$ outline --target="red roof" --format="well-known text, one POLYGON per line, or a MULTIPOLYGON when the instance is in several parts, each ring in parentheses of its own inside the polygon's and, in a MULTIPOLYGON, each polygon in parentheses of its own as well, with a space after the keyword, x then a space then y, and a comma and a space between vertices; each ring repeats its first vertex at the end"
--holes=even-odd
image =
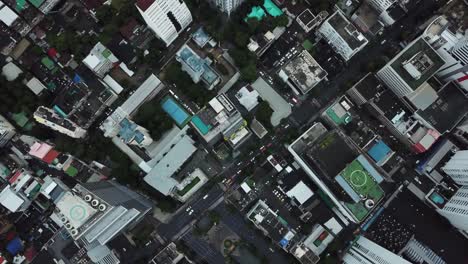
POLYGON ((139 25, 135 18, 131 18, 128 22, 119 29, 122 36, 127 39, 127 40, 131 38, 136 27, 139 25))
POLYGON ((12 184, 17 180, 22 173, 22 171, 20 170, 18 171, 16 171, 14 175, 9 179, 9 183, 12 184))
POLYGON ((60 153, 59 152, 52 149, 53 150, 51 150, 46 154, 42 160, 47 163, 50 164, 55 160, 60 153))
POLYGON ((34 247, 32 246, 28 248, 27 248, 24 254, 25 257, 30 263, 33 259, 37 254, 37 253, 34 247))
POLYGON ((467 81, 468 79, 468 75, 466 75, 462 77, 456 80, 459 82, 467 81))
POLYGON ((47 52, 47 53, 50 57, 55 58, 57 54, 57 53, 56 49, 52 48, 50 48, 47 52))
POLYGON ((142 11, 146 11, 154 2, 154 0, 138 0, 137 3, 137 5, 142 11))

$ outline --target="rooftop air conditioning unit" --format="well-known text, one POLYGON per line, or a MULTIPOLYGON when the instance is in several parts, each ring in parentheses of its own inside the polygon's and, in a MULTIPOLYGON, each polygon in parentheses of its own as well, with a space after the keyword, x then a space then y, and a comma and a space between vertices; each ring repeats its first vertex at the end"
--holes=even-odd
POLYGON ((91 205, 94 207, 97 207, 99 205, 99 201, 96 199, 95 199, 91 201, 91 205))
POLYGON ((72 229, 70 233, 71 233, 72 236, 74 236, 78 235, 79 231, 78 233, 78 230, 74 229, 72 229))
POLYGON ((65 224, 66 223, 68 222, 68 219, 64 216, 61 217, 61 222, 65 224))
POLYGON ((107 208, 108 207, 104 204, 100 204, 98 208, 100 212, 101 211, 105 211, 107 208))
POLYGON ((72 229, 74 227, 70 224, 72 223, 68 223, 64 225, 66 226, 65 227, 68 229, 72 229))
POLYGON ((91 202, 93 197, 92 196, 88 194, 88 195, 85 196, 84 199, 86 202, 91 202))

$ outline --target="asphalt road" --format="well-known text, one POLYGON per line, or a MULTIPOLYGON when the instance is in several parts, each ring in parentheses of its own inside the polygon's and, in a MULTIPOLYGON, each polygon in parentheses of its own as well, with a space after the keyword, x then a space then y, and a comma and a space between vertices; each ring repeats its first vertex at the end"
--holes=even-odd
POLYGON ((173 215, 172 221, 168 224, 162 224, 158 226, 158 234, 162 237, 169 241, 169 240, 178 239, 177 235, 183 231, 186 226, 187 226, 194 220, 209 209, 210 207, 223 197, 224 193, 222 189, 216 184, 212 189, 209 190, 205 196, 199 198, 199 199, 188 202, 187 206, 179 211, 174 217, 173 215), (193 208, 193 212, 190 216, 188 210, 187 212, 187 208, 193 208), (206 196, 205 200, 202 198, 206 196))

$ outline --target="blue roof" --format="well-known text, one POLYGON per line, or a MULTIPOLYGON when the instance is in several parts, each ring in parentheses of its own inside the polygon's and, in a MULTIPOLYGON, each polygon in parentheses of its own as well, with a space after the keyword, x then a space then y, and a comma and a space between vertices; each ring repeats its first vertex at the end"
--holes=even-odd
POLYGON ((362 154, 357 157, 357 160, 366 170, 374 179, 377 183, 381 183, 383 181, 383 177, 381 175, 369 162, 362 154))
POLYGON ((213 83, 219 78, 218 74, 212 69, 211 68, 210 66, 205 64, 204 66, 205 70, 202 76, 202 77, 207 83, 211 85, 213 83))
POLYGON ((73 82, 76 83, 80 83, 82 79, 78 74, 74 74, 76 75, 73 77, 73 82))
POLYGON ((391 151, 391 149, 381 140, 380 140, 367 152, 375 162, 378 162, 384 159, 391 151))
POLYGON ((279 243, 281 247, 285 248, 289 243, 289 241, 285 238, 283 238, 279 243))
POLYGON ((341 175, 337 175, 335 178, 336 181, 350 197, 355 203, 358 203, 360 201, 360 197, 359 196, 349 184, 341 175))
POLYGON ((119 135, 126 143, 130 142, 136 135, 137 131, 136 130, 137 126, 135 123, 131 122, 126 118, 120 122, 120 126, 119 135))
POLYGON ((16 237, 8 243, 6 249, 10 254, 14 256, 18 254, 23 248, 23 245, 21 239, 18 237, 16 237))
POLYGON ((192 37, 195 42, 201 47, 205 46, 208 41, 209 43, 210 37, 204 30, 203 27, 201 27, 193 33, 192 37))
POLYGON ((205 61, 195 54, 192 50, 187 47, 184 47, 181 51, 179 55, 182 60, 188 65, 189 65, 192 70, 197 72, 201 72, 204 71, 204 67, 205 61))

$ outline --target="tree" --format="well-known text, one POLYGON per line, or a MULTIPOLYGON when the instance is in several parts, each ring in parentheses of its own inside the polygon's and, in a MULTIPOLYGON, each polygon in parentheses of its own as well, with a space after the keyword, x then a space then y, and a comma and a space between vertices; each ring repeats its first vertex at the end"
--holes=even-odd
POLYGON ((245 67, 241 68, 241 73, 242 79, 248 82, 252 82, 252 81, 256 80, 257 76, 257 70, 256 65, 252 63, 253 64, 250 64, 245 67))
POLYGON ((257 107, 256 114, 255 112, 256 119, 264 125, 266 126, 270 126, 271 124, 271 116, 273 113, 273 111, 267 101, 261 101, 257 107))
POLYGON ((210 220, 212 223, 217 224, 220 222, 221 218, 220 214, 218 212, 211 210, 208 212, 208 216, 210 220))
POLYGON ((101 23, 105 25, 110 24, 114 16, 114 13, 112 7, 108 5, 103 5, 97 9, 96 12, 96 16, 101 23))
POLYGON ((289 23, 288 16, 284 14, 281 15, 273 18, 272 25, 273 28, 280 27, 286 27, 288 24, 289 23))
POLYGON ((235 37, 234 41, 237 46, 241 48, 245 48, 247 45, 249 41, 249 36, 246 32, 238 31, 236 32, 235 33, 235 37))

